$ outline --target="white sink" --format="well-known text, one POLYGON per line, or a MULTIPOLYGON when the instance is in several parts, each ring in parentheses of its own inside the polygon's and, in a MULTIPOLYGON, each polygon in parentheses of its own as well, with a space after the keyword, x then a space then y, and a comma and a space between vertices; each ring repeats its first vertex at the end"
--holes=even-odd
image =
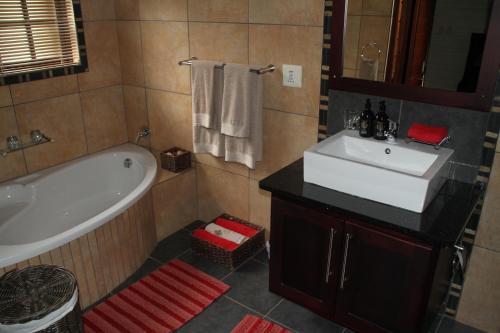
POLYGON ((437 150, 432 146, 423 145, 418 143, 407 143, 403 140, 399 139, 392 143, 359 137, 357 131, 345 130, 305 150, 304 155, 304 181, 360 197, 420 213, 427 207, 445 182, 449 172, 449 161, 454 152, 452 149, 444 148, 437 150))

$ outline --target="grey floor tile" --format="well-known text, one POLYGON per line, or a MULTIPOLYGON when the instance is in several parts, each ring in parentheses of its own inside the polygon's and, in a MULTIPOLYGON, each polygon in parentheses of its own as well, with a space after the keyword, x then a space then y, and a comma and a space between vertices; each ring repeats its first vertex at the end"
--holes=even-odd
POLYGON ((307 333, 311 332, 318 333, 342 333, 345 328, 314 313, 309 310, 287 300, 283 300, 268 316, 269 318, 274 320, 302 333, 307 333))
POLYGON ((438 332, 441 333, 483 333, 483 331, 476 329, 466 325, 460 323, 448 317, 443 317, 443 319, 439 328, 438 332))
POLYGON ((200 256, 196 255, 191 251, 188 251, 178 258, 181 260, 214 277, 220 279, 229 274, 231 271, 223 266, 215 263, 211 261, 200 256))
POLYGON ((228 333, 243 319, 246 314, 255 314, 250 310, 229 300, 225 297, 221 297, 201 313, 178 330, 179 333, 228 333))
POLYGON ((145 263, 132 275, 128 278, 121 284, 110 293, 115 294, 116 294, 130 285, 134 283, 140 279, 144 277, 161 266, 159 263, 151 259, 147 259, 145 263))
POLYGON ((250 260, 226 278, 224 282, 230 285, 231 289, 227 294, 227 296, 257 311, 262 314, 265 314, 281 300, 281 297, 270 292, 268 288, 269 272, 268 266, 254 260, 250 260))
POLYGON ((160 242, 158 244, 155 249, 151 255, 151 257, 163 263, 165 263, 178 256, 190 248, 190 235, 184 230, 180 230, 175 233, 169 236, 160 242))
POLYGON ((269 263, 268 254, 266 249, 262 249, 254 258, 254 259, 262 263, 268 264, 269 263))
POLYGON ((187 231, 190 232, 191 232, 203 225, 206 223, 200 220, 198 220, 194 222, 183 228, 187 231))

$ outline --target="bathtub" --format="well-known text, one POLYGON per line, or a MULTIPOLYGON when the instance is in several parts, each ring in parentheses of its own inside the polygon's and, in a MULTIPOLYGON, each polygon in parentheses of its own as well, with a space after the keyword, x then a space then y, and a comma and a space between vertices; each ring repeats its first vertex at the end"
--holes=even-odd
MULTIPOLYGON (((130 221, 119 223, 134 218, 151 218, 151 212, 145 213, 134 208, 134 214, 126 212, 148 193, 155 179, 157 168, 156 160, 150 152, 136 145, 125 144, 23 177, 0 185, 0 269, 28 260, 26 264, 40 262, 39 256, 48 253, 49 263, 58 254, 51 254, 52 250, 59 248, 76 240, 97 229, 125 213, 116 226, 116 234, 127 237, 117 243, 129 242, 134 232, 130 221), (129 222, 128 232, 132 235, 123 233, 129 222)), ((87 251, 91 252, 100 247, 104 252, 114 250, 104 242, 116 241, 116 236, 110 232, 108 239, 103 228, 102 234, 103 244, 98 246, 97 238, 100 233, 93 234, 96 245, 93 249, 93 239, 87 237, 77 243, 78 249, 69 248, 72 253, 71 269, 78 270, 75 257, 83 258, 87 251)), ((143 208, 149 210, 150 205, 147 201, 143 208)), ((116 278, 115 284, 126 277, 116 278)), ((139 229, 139 223, 134 221, 134 226, 139 229)), ((88 261, 95 262, 93 258, 86 259, 88 267, 88 261)), ((60 250, 59 255, 63 257, 65 253, 60 250)), ((132 242, 121 246, 132 246, 132 242)), ((140 239, 136 241, 142 244, 144 240, 140 239)), ((95 263, 91 268, 97 271, 95 263)), ((141 262, 135 262, 133 266, 137 266, 141 262)))

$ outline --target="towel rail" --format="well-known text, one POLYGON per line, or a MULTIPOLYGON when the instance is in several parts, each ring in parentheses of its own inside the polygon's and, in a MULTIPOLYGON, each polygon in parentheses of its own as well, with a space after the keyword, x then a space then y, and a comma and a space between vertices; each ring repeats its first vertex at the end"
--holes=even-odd
MULTIPOLYGON (((261 74, 272 72, 275 70, 275 66, 271 64, 259 69, 250 69, 250 71, 260 75, 261 74)), ((183 65, 192 65, 192 60, 198 60, 198 58, 194 57, 191 58, 186 60, 179 61, 178 63, 180 66, 183 65)), ((224 65, 215 67, 219 68, 223 69, 224 65)))

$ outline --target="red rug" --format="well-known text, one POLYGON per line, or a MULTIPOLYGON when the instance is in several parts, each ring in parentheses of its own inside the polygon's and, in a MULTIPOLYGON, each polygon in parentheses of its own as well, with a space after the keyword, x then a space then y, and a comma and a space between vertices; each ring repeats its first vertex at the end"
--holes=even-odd
POLYGON ((174 331, 201 312, 216 299, 226 292, 230 287, 222 282, 179 260, 175 259, 171 261, 114 296, 108 299, 84 315, 84 327, 86 333, 140 332, 163 333, 174 331))
POLYGON ((259 317, 251 315, 246 315, 242 321, 230 332, 233 333, 292 333, 292 332, 278 325, 265 320, 259 317))

